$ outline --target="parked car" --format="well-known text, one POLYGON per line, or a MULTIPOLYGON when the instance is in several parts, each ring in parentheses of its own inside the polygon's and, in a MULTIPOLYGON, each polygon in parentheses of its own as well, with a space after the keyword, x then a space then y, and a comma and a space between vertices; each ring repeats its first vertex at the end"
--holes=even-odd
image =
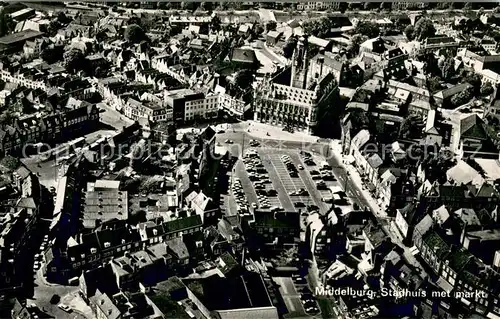
POLYGON ((302 188, 300 190, 299 188, 298 194, 301 196, 305 196, 309 195, 309 192, 306 190, 302 188))
POLYGON ((277 196, 277 191, 275 189, 271 189, 267 191, 267 195, 270 196, 277 196))
POLYGON ((72 310, 68 305, 60 304, 57 306, 64 311, 68 313, 72 312, 72 310))
POLYGON ((251 145, 249 146, 256 147, 260 145, 260 144, 259 142, 255 140, 251 140, 249 144, 251 145))
POLYGON ((308 211, 312 211, 319 210, 319 207, 315 205, 308 205, 308 211))
POLYGON ((50 300, 51 305, 52 304, 56 304, 59 303, 59 302, 61 298, 58 294, 53 294, 50 300))

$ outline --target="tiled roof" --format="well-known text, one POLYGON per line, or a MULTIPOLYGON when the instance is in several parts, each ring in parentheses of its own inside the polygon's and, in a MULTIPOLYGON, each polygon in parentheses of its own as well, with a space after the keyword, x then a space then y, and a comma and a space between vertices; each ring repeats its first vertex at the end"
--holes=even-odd
POLYGON ((433 95, 436 97, 442 99, 446 99, 456 94, 472 87, 472 85, 468 83, 463 83, 456 85, 448 89, 443 90, 433 95))
POLYGON ((231 61, 236 62, 253 63, 257 62, 257 58, 254 51, 252 49, 236 48, 232 51, 231 57, 231 61))
POLYGON ((199 215, 189 216, 191 217, 180 218, 164 223, 163 226, 164 230, 166 234, 181 231, 198 227, 202 226, 202 221, 200 216, 199 215))
POLYGON ((432 249, 437 258, 443 260, 449 252, 450 251, 450 247, 449 246, 436 232, 433 231, 428 234, 424 236, 423 241, 428 247, 431 251, 432 249))
POLYGON ((483 140, 487 138, 486 133, 483 127, 483 122, 477 114, 472 114, 460 120, 460 132, 461 138, 474 138, 483 140))

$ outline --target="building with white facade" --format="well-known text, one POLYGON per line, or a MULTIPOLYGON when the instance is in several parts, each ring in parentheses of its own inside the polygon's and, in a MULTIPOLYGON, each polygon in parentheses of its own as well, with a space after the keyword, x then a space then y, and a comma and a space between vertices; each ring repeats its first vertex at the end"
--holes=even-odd
POLYGON ((495 86, 500 83, 500 74, 497 73, 489 69, 485 69, 487 70, 482 70, 479 72, 482 77, 482 83, 490 82, 494 87, 495 86))
POLYGON ((191 89, 177 89, 179 90, 164 91, 164 99, 167 105, 173 109, 173 120, 178 123, 181 122, 191 122, 199 120, 204 120, 216 118, 218 114, 219 102, 219 95, 215 93, 209 92, 196 91, 191 89))
POLYGON ((297 3, 296 8, 297 6, 297 10, 319 10, 317 11, 330 9, 334 10, 338 10, 339 8, 340 2, 326 2, 320 1, 318 2, 301 2, 297 3))

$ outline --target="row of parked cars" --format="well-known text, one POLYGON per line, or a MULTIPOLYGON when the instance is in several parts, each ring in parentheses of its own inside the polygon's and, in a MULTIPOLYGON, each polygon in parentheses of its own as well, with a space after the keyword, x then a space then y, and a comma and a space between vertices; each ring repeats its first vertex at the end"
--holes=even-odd
MULTIPOLYGON (((281 159, 284 163, 289 173, 290 177, 294 177, 294 178, 298 177, 298 172, 297 168, 293 162, 292 163, 291 159, 289 155, 283 155, 282 154, 281 159)), ((299 164, 298 169, 303 170, 304 168, 301 164, 300 166, 299 164)))
POLYGON ((238 178, 234 178, 231 188, 232 193, 238 206, 238 209, 240 213, 244 213, 248 212, 248 202, 244 193, 243 188, 241 182, 238 178))
POLYGON ((264 166, 257 152, 253 150, 249 150, 243 157, 243 163, 251 181, 252 181, 258 197, 259 203, 253 203, 251 204, 254 209, 259 207, 262 208, 270 208, 271 206, 268 197, 278 196, 276 190, 266 190, 266 184, 272 183, 270 179, 269 179, 267 171, 264 166))
MULTIPOLYGON (((307 286, 303 286, 299 291, 300 291, 300 298, 304 308, 307 314, 311 315, 318 314, 319 312, 318 306, 316 301, 313 295, 310 290, 307 286)), ((305 278, 297 274, 293 274, 295 275, 292 275, 292 281, 293 279, 295 285, 305 285, 307 284, 305 278)))
POLYGON ((43 255, 44 253, 46 248, 47 248, 49 236, 47 235, 45 235, 43 239, 43 241, 41 245, 40 244, 39 252, 34 255, 34 260, 33 271, 35 272, 41 267, 43 260, 43 255))
POLYGON ((308 166, 315 166, 316 164, 312 158, 312 154, 308 152, 305 151, 301 151, 300 154, 302 155, 304 163, 308 166))
POLYGON ((310 173, 312 177, 313 180, 318 181, 322 180, 323 181, 334 181, 336 180, 330 168, 323 167, 318 170, 312 170, 310 173))

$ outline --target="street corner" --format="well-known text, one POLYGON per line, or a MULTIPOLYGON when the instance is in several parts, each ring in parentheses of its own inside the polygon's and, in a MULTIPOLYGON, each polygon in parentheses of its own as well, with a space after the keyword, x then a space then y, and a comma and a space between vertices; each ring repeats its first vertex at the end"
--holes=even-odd
POLYGON ((84 316, 86 318, 90 319, 94 318, 92 311, 92 310, 89 305, 85 302, 78 291, 75 291, 70 293, 66 295, 61 299, 61 303, 68 306, 69 307, 74 311, 79 314, 84 316))

